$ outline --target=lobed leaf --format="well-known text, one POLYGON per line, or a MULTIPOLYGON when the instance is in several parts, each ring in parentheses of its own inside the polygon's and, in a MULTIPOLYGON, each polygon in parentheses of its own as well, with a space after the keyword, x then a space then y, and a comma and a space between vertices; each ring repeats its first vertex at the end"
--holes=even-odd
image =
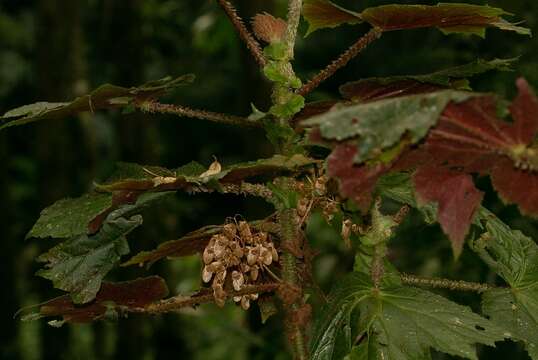
POLYGON ((121 256, 129 254, 129 248, 125 236, 137 227, 142 224, 142 218, 139 214, 127 219, 120 217, 115 217, 112 212, 98 233, 90 236, 86 234, 75 236, 54 247, 39 257, 38 261, 46 263, 45 268, 37 272, 39 276, 51 280, 56 288, 70 292, 72 301, 76 304, 84 304, 93 300, 101 287, 101 282, 104 277, 120 260, 121 256))
POLYGON ((89 94, 77 98, 70 102, 53 103, 41 102, 29 105, 25 105, 7 112, 0 118, 0 130, 13 126, 17 126, 44 119, 52 119, 66 117, 81 112, 124 107, 131 105, 135 101, 144 101, 150 99, 156 98, 178 87, 193 81, 194 76, 190 74, 181 76, 177 78, 166 77, 162 79, 146 83, 140 86, 128 88, 107 84, 101 86, 89 94))
POLYGON ((451 242, 454 255, 457 259, 463 250, 464 241, 474 217, 480 206, 483 197, 483 193, 477 190, 470 175, 433 166, 422 166, 413 174, 413 181, 419 206, 429 202, 433 202, 437 203, 437 218, 444 232, 449 238, 451 242))
POLYGON ((348 345, 347 353, 352 352, 356 358, 401 360, 430 358, 430 348, 453 355, 471 359, 477 359, 474 345, 478 343, 493 346, 495 342, 506 338, 505 333, 494 323, 474 313, 467 307, 459 305, 445 298, 425 290, 403 286, 395 282, 384 282, 379 290, 374 287, 368 275, 356 272, 350 274, 335 286, 330 295, 329 300, 315 326, 311 346, 312 360, 338 359, 336 343, 343 336, 348 345), (355 339, 361 339, 358 348, 351 349, 355 339), (359 312, 358 316, 353 316, 353 312, 359 312))
POLYGON ((40 306, 39 313, 25 316, 22 320, 34 320, 46 317, 62 317, 60 324, 67 323, 85 323, 105 319, 116 318, 123 313, 132 309, 142 308, 152 303, 165 297, 168 293, 168 289, 164 280, 157 276, 151 276, 130 281, 113 283, 103 282, 103 283, 93 302, 81 306, 73 302, 69 296, 65 295, 48 301, 40 306))
POLYGON ((486 233, 472 246, 493 270, 494 270, 509 284, 510 288, 503 288, 488 290, 483 294, 482 305, 483 312, 490 317, 492 321, 504 327, 511 333, 511 337, 523 342, 532 359, 538 359, 538 306, 538 245, 531 239, 519 231, 511 229, 493 214, 483 208, 480 215, 486 233))
POLYGON ((353 138, 358 138, 357 144, 358 150, 355 159, 355 163, 359 163, 379 155, 382 151, 396 145, 405 133, 411 143, 416 143, 424 137, 432 126, 436 124, 439 117, 448 103, 452 101, 461 102, 474 95, 470 93, 450 90, 444 90, 426 94, 414 95, 388 99, 362 104, 334 108, 330 111, 304 121, 302 125, 319 127, 323 139, 340 141, 353 138))
POLYGON ((426 5, 405 5, 393 4, 367 8, 360 13, 356 13, 342 8, 327 0, 312 0, 305 3, 304 15, 310 25, 308 32, 309 33, 321 28, 331 27, 332 28, 346 23, 351 24, 365 22, 384 31, 388 31, 431 27, 435 27, 446 33, 462 33, 473 34, 484 37, 486 28, 493 27, 503 30, 511 31, 530 36, 530 30, 510 23, 500 16, 510 14, 501 9, 493 7, 458 3, 440 3, 434 6, 426 5))

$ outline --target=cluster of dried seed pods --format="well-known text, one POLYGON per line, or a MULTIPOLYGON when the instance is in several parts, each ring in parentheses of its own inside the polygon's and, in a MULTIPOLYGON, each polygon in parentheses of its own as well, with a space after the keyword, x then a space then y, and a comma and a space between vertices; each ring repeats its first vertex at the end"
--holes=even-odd
MULTIPOLYGON (((202 273, 203 282, 211 283, 216 304, 223 307, 227 296, 224 286, 229 273, 234 291, 240 291, 247 285, 252 285, 260 278, 260 274, 267 270, 269 265, 278 260, 278 253, 267 232, 253 232, 248 223, 244 221, 236 222, 224 224, 222 233, 212 236, 203 253, 204 267, 202 273)), ((241 304, 242 308, 246 310, 250 307, 250 301, 258 299, 258 294, 249 294, 233 297, 234 301, 241 304)))

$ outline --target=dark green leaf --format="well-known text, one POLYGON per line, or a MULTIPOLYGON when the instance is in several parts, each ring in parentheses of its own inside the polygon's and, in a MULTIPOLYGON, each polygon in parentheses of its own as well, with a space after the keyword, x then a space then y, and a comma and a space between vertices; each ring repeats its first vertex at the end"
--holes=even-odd
POLYGON ((509 284, 511 288, 489 290, 484 293, 482 307, 484 312, 496 323, 502 326, 511 333, 511 337, 523 342, 531 358, 538 360, 538 245, 531 239, 519 231, 513 230, 503 223, 493 214, 485 209, 480 211, 481 224, 485 224, 486 233, 472 246, 484 260, 509 284))
POLYGON ((8 127, 21 125, 35 121, 46 119, 63 118, 81 112, 113 108, 118 108, 130 106, 135 101, 142 101, 156 98, 177 87, 193 81, 194 75, 185 75, 174 79, 170 77, 168 77, 155 81, 149 82, 140 86, 127 88, 108 84, 101 86, 89 94, 77 98, 71 102, 53 103, 40 102, 33 104, 20 107, 7 112, 0 119, 0 130, 8 127))
POLYGON ((112 194, 99 194, 93 193, 91 194, 86 194, 81 197, 74 199, 67 199, 61 200, 48 207, 42 211, 38 220, 26 237, 41 237, 66 238, 88 233, 88 223, 105 210, 111 207, 112 203, 112 194))
MULTIPOLYGON (((368 276, 361 273, 352 273, 339 283, 331 293, 328 303, 316 324, 312 338, 312 360, 337 359, 335 344, 339 336, 345 334, 345 328, 356 328, 358 333, 353 335, 348 343, 352 345, 355 339, 361 339, 361 346, 353 352, 358 358, 394 360, 429 359, 430 348, 453 355, 471 359, 477 359, 474 345, 478 343, 493 346, 496 341, 502 340, 506 336, 503 331, 490 321, 474 313, 467 307, 459 305, 431 292, 422 289, 406 287, 393 283, 383 283, 380 289, 375 289, 368 276), (353 311, 359 311, 358 324, 349 324, 353 311), (368 341, 368 347, 362 343, 368 341)), ((351 346, 346 352, 352 352, 351 346)))
POLYGON ((405 133, 413 144, 420 141, 437 121, 445 107, 450 101, 460 102, 471 97, 471 93, 449 90, 438 91, 438 92, 387 99, 363 104, 334 108, 330 111, 304 121, 302 125, 311 126, 319 126, 323 139, 340 141, 352 138, 359 137, 358 150, 354 162, 359 163, 379 154, 384 150, 397 144, 405 133))
POLYGON ((54 286, 59 289, 70 292, 73 303, 82 304, 93 300, 100 288, 102 279, 120 260, 121 256, 129 253, 129 248, 125 236, 134 229, 142 224, 142 218, 139 214, 128 219, 114 217, 114 213, 111 213, 98 233, 91 236, 85 234, 74 237, 58 245, 39 257, 38 261, 46 263, 46 269, 38 271, 37 275, 53 281, 54 286))

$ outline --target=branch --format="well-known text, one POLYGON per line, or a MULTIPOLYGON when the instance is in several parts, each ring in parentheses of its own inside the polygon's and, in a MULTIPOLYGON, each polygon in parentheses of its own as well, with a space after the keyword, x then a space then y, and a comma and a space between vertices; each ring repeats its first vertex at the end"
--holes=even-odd
POLYGON ((225 12, 238 33, 240 38, 243 40, 247 47, 250 51, 258 65, 263 68, 266 64, 266 60, 263 54, 261 47, 257 41, 248 30, 244 24, 240 16, 238 15, 236 10, 231 3, 225 0, 218 0, 218 2, 225 12))
POLYGON ((204 110, 194 109, 185 106, 170 104, 164 104, 154 101, 149 101, 135 104, 136 108, 149 113, 154 113, 169 114, 212 121, 214 122, 245 127, 262 127, 262 125, 259 121, 251 120, 247 118, 231 115, 213 112, 204 110))
POLYGON ((464 291, 471 291, 480 293, 488 290, 496 288, 496 286, 487 284, 477 283, 458 280, 453 280, 437 278, 426 278, 408 274, 402 273, 401 278, 402 282, 408 285, 417 286, 422 286, 436 288, 442 288, 451 290, 464 291))
POLYGON ((287 48, 288 54, 288 59, 294 59, 294 50, 296 39, 298 26, 300 21, 302 6, 302 0, 289 0, 288 5, 287 23, 287 27, 285 37, 285 43, 287 48))
POLYGON ((315 89, 324 81, 331 77, 339 69, 347 65, 349 61, 355 57, 367 47, 371 43, 379 38, 382 34, 382 30, 374 27, 349 48, 335 60, 297 91, 298 94, 304 96, 315 89))
MULTIPOLYGON (((186 307, 192 307, 204 303, 214 302, 214 295, 209 291, 207 294, 187 296, 180 295, 151 304, 142 308, 135 308, 127 310, 130 312, 150 314, 160 314, 170 312, 174 312, 186 307)), ((255 294, 271 292, 277 290, 281 285, 277 283, 266 283, 268 284, 252 285, 246 286, 239 291, 230 292, 226 295, 228 299, 238 296, 251 294, 255 294)))

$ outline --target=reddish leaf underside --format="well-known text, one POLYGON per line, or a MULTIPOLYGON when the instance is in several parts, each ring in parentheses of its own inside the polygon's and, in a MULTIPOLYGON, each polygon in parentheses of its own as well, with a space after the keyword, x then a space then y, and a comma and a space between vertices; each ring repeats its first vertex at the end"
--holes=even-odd
POLYGON ((457 168, 464 172, 490 175, 494 186, 505 203, 516 203, 523 213, 534 217, 538 216, 538 176, 537 172, 538 156, 537 150, 530 146, 538 130, 538 100, 525 80, 518 79, 519 94, 509 109, 515 122, 509 123, 498 118, 496 114, 496 103, 494 98, 490 97, 475 98, 459 104, 450 104, 445 110, 437 127, 432 130, 426 142, 425 149, 438 164, 457 168))
POLYGON ((464 174, 435 166, 425 166, 418 169, 413 176, 413 180, 415 188, 418 204, 425 204, 429 202, 434 202, 438 204, 438 222, 451 241, 453 250, 456 257, 460 255, 462 250, 465 238, 468 232, 474 215, 482 200, 483 194, 475 188, 471 175, 464 174))
POLYGON ((466 4, 439 4, 435 6, 421 5, 387 5, 365 9, 361 14, 361 18, 372 25, 379 27, 386 31, 407 29, 429 27, 438 27, 444 31, 451 32, 465 32, 480 33, 487 26, 494 25, 501 20, 498 16, 506 14, 503 10, 486 6, 482 6, 466 4))
POLYGON ((424 83, 414 80, 401 80, 390 83, 384 83, 374 79, 370 79, 346 84, 340 87, 340 91, 343 97, 350 100, 363 102, 379 100, 393 97, 411 95, 433 92, 442 89, 443 87, 436 85, 424 83))
POLYGON ((308 19, 310 24, 307 35, 319 28, 330 28, 338 26, 344 23, 357 23, 361 22, 357 14, 340 7, 326 0, 306 0, 303 10, 303 16, 308 19))
POLYGON ((142 278, 131 281, 115 283, 103 283, 101 288, 94 301, 86 305, 80 306, 73 304, 69 295, 65 295, 51 300, 40 307, 40 316, 46 317, 51 316, 61 316, 65 322, 80 323, 85 323, 105 318, 110 311, 120 311, 130 309, 143 307, 153 302, 164 298, 168 293, 168 289, 163 279, 157 276, 142 278))
POLYGON ((341 144, 336 147, 327 160, 328 175, 338 179, 340 183, 340 191, 342 195, 355 201, 361 210, 366 211, 368 210, 372 201, 372 194, 378 179, 383 174, 390 169, 390 165, 386 164, 377 164, 372 166, 366 165, 358 166, 354 164, 354 159, 357 152, 357 146, 353 144, 341 144))

